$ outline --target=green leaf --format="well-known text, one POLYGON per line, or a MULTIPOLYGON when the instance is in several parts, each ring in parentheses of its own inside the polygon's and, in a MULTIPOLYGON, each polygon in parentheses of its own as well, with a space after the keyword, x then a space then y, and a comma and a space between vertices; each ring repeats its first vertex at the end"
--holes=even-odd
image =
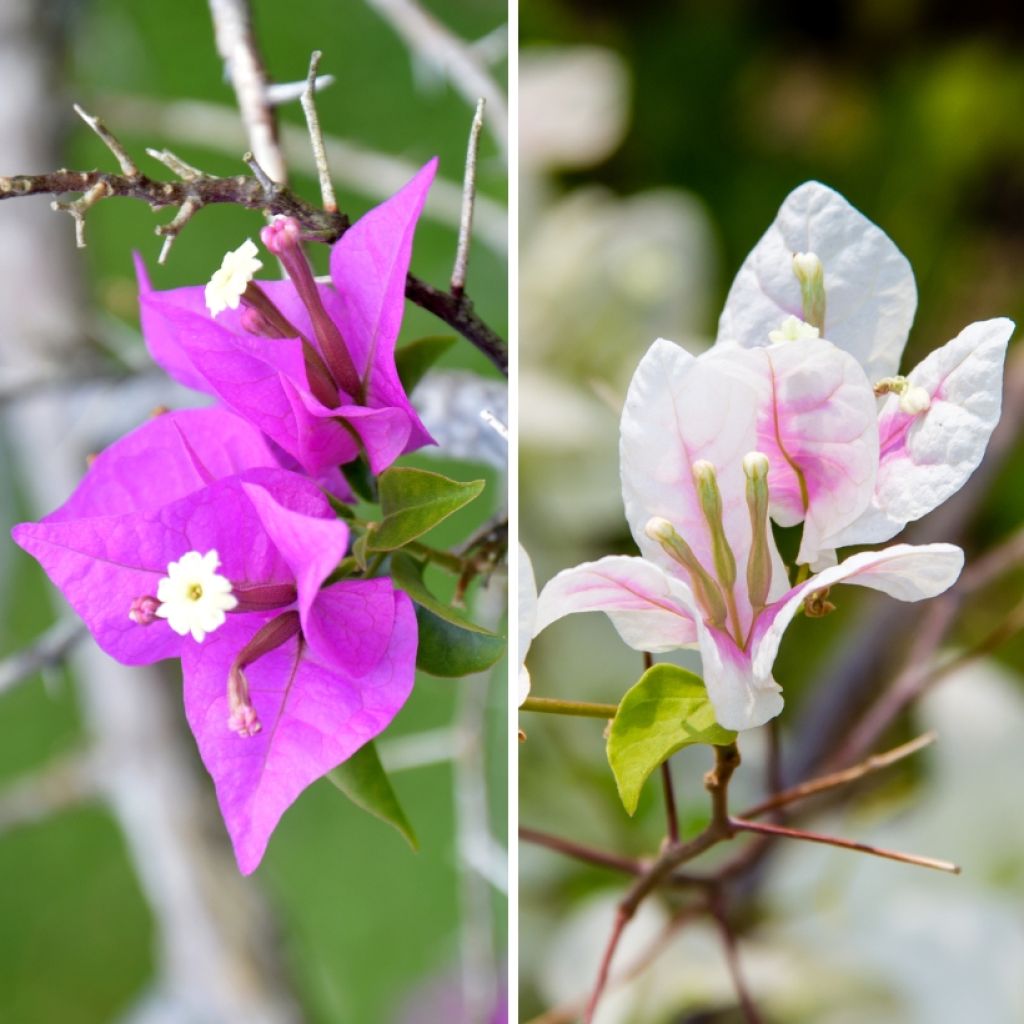
POLYGON ((387 775, 382 766, 374 744, 372 740, 327 775, 331 782, 357 806, 395 828, 406 840, 414 851, 418 851, 418 841, 412 827, 400 805, 387 775))
POLYGON ((399 377, 405 391, 410 394, 430 367, 455 343, 455 336, 432 336, 419 339, 396 350, 396 364, 399 377))
POLYGON ((355 519, 355 509, 350 505, 342 501, 328 491, 323 491, 324 495, 327 499, 331 507, 339 518, 350 521, 355 519))
POLYGON ((368 544, 368 550, 380 552, 394 550, 416 539, 477 497, 486 485, 483 480, 464 482, 456 481, 436 473, 407 467, 391 467, 378 478, 379 495, 383 518, 374 530, 368 544))
POLYGON ((395 585, 407 593, 415 604, 419 628, 417 667, 433 675, 446 678, 463 676, 483 671, 492 666, 503 654, 506 646, 504 638, 471 622, 454 609, 437 599, 426 587, 422 580, 422 566, 409 556, 399 553, 391 558, 392 575, 395 585))
POLYGON ((643 785, 653 771, 673 754, 684 747, 695 744, 725 745, 734 741, 737 734, 718 726, 703 681, 693 673, 674 665, 660 663, 648 670, 623 698, 609 730, 607 754, 623 805, 630 816, 635 813, 643 785))

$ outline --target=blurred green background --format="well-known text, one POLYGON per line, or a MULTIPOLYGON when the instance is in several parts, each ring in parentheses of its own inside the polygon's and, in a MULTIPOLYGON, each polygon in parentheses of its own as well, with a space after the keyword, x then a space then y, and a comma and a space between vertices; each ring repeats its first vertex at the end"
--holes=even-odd
MULTIPOLYGON (((737 0, 620 4, 522 0, 521 11, 522 254, 521 535, 541 585, 559 569, 610 553, 635 553, 621 510, 617 460, 617 415, 630 375, 655 336, 667 337, 698 351, 711 342, 731 278, 792 188, 812 177, 834 187, 889 234, 913 265, 920 298, 904 369, 975 320, 1024 315, 1024 18, 1013 5, 924 3, 913 0, 762 4, 737 0)), ((1016 776, 998 717, 1019 721, 1024 647, 1019 637, 1001 648, 976 692, 999 692, 984 712, 969 704, 970 682, 949 686, 953 707, 926 706, 899 724, 893 742, 936 721, 986 723, 1002 772, 977 774, 957 745, 903 767, 856 807, 860 817, 833 826, 868 837, 900 815, 917 824, 900 841, 964 860, 967 876, 951 886, 890 873, 880 864, 852 865, 835 850, 809 868, 799 853, 783 852, 757 903, 744 909, 752 985, 770 1022, 956 1022, 973 1017, 1009 1024, 1020 1016, 1022 871, 997 872, 996 861, 1021 863, 1021 831, 997 832, 1016 776), (963 777, 962 818, 929 832, 915 809, 940 803, 957 773, 963 777), (802 914, 825 921, 842 905, 828 938, 785 930, 802 914), (1008 946, 986 964, 984 934, 1006 926, 1008 946), (911 941, 890 919, 900 916, 936 927, 911 941), (993 816, 983 826, 964 809, 990 803, 993 816), (934 983, 931 1002, 911 983, 916 971, 934 983), (921 910, 922 904, 949 911, 946 926, 921 910), (981 1000, 966 1017, 955 991, 981 1000), (886 958, 903 971, 894 981, 881 964, 886 958)), ((650 855, 665 832, 658 787, 650 784, 634 821, 622 812, 606 762, 600 723, 524 714, 520 766, 521 823, 627 854, 650 855)), ((524 1022, 587 988, 623 886, 617 877, 524 845, 521 849, 521 1009, 524 1022)), ((609 999, 598 1021, 625 1024, 739 1019, 714 932, 698 930, 621 1000, 609 999)), ((561 621, 536 639, 529 658, 535 695, 616 702, 641 673, 640 656, 623 645, 603 615, 561 621)), ((792 753, 808 739, 794 734, 821 680, 851 652, 843 644, 886 599, 846 589, 837 615, 793 625, 774 672, 785 688, 784 749, 792 753)), ((1024 521, 1024 452, 1018 442, 983 494, 960 542, 972 558, 1024 521)), ((966 606, 949 639, 955 645, 978 640, 1018 602, 1024 577, 1016 571, 966 606)), ((684 835, 707 819, 699 778, 709 759, 697 753, 674 759, 684 835)), ((761 737, 743 737, 752 767, 737 782, 740 799, 757 792, 761 737)), ((907 633, 891 651, 890 663, 902 654, 907 633)))
MULTIPOLYGON (((263 889, 274 913, 284 968, 308 1021, 391 1022, 415 989, 455 970, 459 951, 458 870, 454 831, 451 761, 397 774, 393 782, 420 839, 421 851, 413 855, 394 831, 352 807, 328 782, 318 782, 298 800, 277 829, 261 868, 247 884, 263 889)), ((114 820, 101 806, 89 805, 0 833, 0 1020, 17 1024, 106 1022, 127 1011, 152 979, 154 927, 114 820)), ((300 4, 254 2, 256 28, 273 81, 304 80, 311 50, 324 51, 320 70, 337 80, 318 100, 323 130, 417 166, 438 153, 441 177, 460 184, 471 111, 449 85, 414 59, 381 16, 356 0, 308 0, 300 4)), ((105 117, 150 175, 169 173, 143 154, 144 147, 169 148, 210 173, 241 173, 240 154, 211 138, 209 146, 182 142, 153 124, 122 125, 117 114, 126 99, 171 103, 195 99, 234 107, 214 45, 209 13, 204 3, 96 1, 51 6, 66 22, 67 166, 113 168, 113 158, 69 112, 72 100, 105 117)), ((164 268, 155 267, 160 245, 152 226, 169 219, 128 200, 105 202, 89 216, 88 248, 79 254, 101 318, 101 333, 120 338, 119 323, 137 329, 131 250, 141 251, 159 288, 207 280, 225 252, 261 227, 259 214, 223 207, 206 209, 187 227, 164 268)), ((73 680, 53 670, 0 696, 0 783, 14 782, 83 740, 73 680)), ((387 736, 401 736, 452 723, 459 686, 489 686, 484 743, 492 832, 504 838, 506 815, 506 672, 500 664, 488 680, 452 681, 419 676, 413 696, 387 736)), ((46 581, 36 565, 20 553, 6 552, 0 608, 0 653, 17 651, 52 620, 46 581)), ((496 246, 475 244, 468 285, 481 315, 503 336, 507 332, 506 260, 496 246)), ((503 477, 485 466, 422 458, 416 462, 465 479, 487 476, 486 496, 437 532, 437 544, 456 544, 503 504, 503 477)), ((412 270, 433 284, 446 284, 454 252, 455 226, 424 217, 417 235, 412 270)), ((472 41, 500 29, 506 18, 505 4, 475 0, 436 0, 429 7, 451 30, 472 41)), ((505 204, 506 171, 492 139, 484 133, 479 188, 497 204, 505 204)), ((3 444, 5 516, 11 523, 49 510, 25 508, 11 475, 9 441, 3 444)), ((466 342, 457 343, 442 364, 494 376, 494 370, 466 342)), ((419 310, 409 311, 401 340, 445 332, 444 326, 419 310)), ((343 186, 338 189, 339 206, 356 217, 380 199, 343 186)), ((494 943, 503 950, 506 920, 503 900, 492 899, 494 943)), ((313 178, 293 173, 292 184, 312 201, 319 195, 313 178)), ((283 122, 304 124, 297 102, 281 109, 283 122)), ((6 246, 18 244, 5 230, 4 209, 0 209, 0 236, 6 246)), ((4 174, 44 170, 2 165, 4 174)), ((504 82, 506 63, 500 59, 492 72, 504 82)), ((65 243, 75 245, 70 219, 65 243)))

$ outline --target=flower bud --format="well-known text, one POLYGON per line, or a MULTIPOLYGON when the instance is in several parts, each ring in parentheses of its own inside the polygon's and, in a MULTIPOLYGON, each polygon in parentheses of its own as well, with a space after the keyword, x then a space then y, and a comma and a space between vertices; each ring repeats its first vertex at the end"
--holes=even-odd
POLYGON ((803 320, 823 333, 824 329, 826 304, 823 265, 819 257, 813 252, 798 252, 793 255, 792 266, 800 286, 803 306, 803 320))
POLYGON ((301 243, 301 228, 296 218, 285 216, 277 216, 266 226, 260 231, 260 238, 266 248, 275 256, 282 257, 290 250, 294 250, 301 243))
POLYGON ((720 583, 727 591, 733 587, 736 577, 735 559, 725 534, 723 521, 722 502, 714 466, 706 460, 699 460, 692 465, 693 477, 697 487, 698 498, 711 535, 713 556, 716 574, 720 583))
POLYGON ((160 602, 155 596, 149 595, 137 597, 132 601, 128 615, 129 619, 136 625, 147 626, 158 620, 157 611, 160 606, 160 602))
POLYGON ((725 603, 718 585, 700 564, 692 550, 666 518, 654 517, 647 522, 645 529, 647 536, 656 541, 671 558, 687 570, 695 597, 708 617, 708 621, 719 628, 724 628, 727 614, 725 603))
POLYGON ((755 451, 747 454, 743 460, 743 469, 747 479, 746 490, 746 500, 750 516, 752 536, 747 565, 747 585, 751 606, 756 610, 765 606, 770 588, 772 576, 772 568, 768 533, 769 529, 768 518, 769 494, 767 480, 770 464, 765 453, 755 451))

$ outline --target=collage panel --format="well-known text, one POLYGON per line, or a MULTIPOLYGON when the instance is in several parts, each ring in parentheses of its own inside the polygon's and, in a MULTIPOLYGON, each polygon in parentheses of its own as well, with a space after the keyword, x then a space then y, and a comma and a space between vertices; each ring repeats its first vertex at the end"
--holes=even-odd
POLYGON ((519 440, 520 652, 527 651, 519 692, 518 1019, 529 1024, 637 1024, 1017 1021, 1022 1018, 1021 836, 1014 729, 1023 721, 1021 355, 1014 328, 1024 302, 1020 258, 1023 230, 1020 18, 988 4, 953 10, 943 5, 576 4, 568 0, 522 0, 519 56, 519 440))
POLYGON ((507 1020, 507 672, 508 230, 507 4, 490 0, 413 2, 213 0, 208 3, 5 0, 0 6, 0 347, 2 499, 7 540, 0 549, 0 1019, 11 1024, 421 1024, 507 1020))

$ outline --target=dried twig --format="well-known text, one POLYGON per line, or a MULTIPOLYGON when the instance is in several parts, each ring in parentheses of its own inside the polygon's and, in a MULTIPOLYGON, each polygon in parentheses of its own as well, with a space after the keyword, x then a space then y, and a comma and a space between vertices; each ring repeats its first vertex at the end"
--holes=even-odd
MULTIPOLYGON (((81 199, 58 205, 74 217, 80 231, 86 212, 100 198, 113 197, 134 198, 145 202, 152 208, 194 206, 193 213, 207 205, 230 204, 274 214, 292 216, 302 225, 304 236, 331 243, 342 236, 350 224, 346 215, 315 208, 286 187, 272 181, 255 159, 263 180, 253 176, 218 177, 203 175, 189 180, 160 182, 141 174, 132 178, 100 171, 80 172, 63 169, 45 174, 0 177, 0 200, 40 194, 86 193, 81 199)), ((432 313, 457 331, 488 357, 497 368, 507 374, 508 359, 504 341, 474 311, 468 296, 457 297, 434 287, 410 274, 406 283, 406 296, 411 301, 432 313)))
POLYGON ((329 212, 337 212, 337 204, 329 171, 323 137, 315 102, 317 71, 322 54, 315 50, 311 56, 306 86, 300 97, 309 132, 311 145, 316 165, 321 192, 323 208, 329 212))
POLYGON ((464 175, 462 211, 460 221, 456 255, 451 278, 450 292, 457 297, 461 297, 464 291, 467 271, 476 193, 476 173, 480 134, 482 127, 485 101, 482 97, 478 101, 470 132, 464 175))

